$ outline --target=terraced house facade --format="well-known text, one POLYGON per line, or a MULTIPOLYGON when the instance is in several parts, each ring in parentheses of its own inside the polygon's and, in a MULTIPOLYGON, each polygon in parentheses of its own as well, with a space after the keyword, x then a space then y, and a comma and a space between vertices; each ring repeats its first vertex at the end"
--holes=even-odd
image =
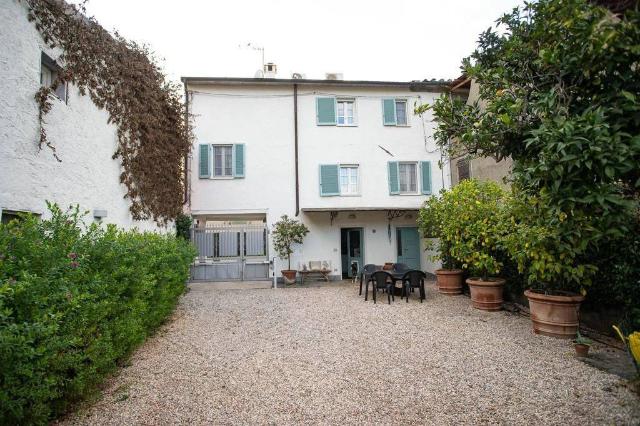
POLYGON ((413 114, 414 106, 433 101, 445 88, 444 82, 397 82, 258 78, 217 78, 183 77, 195 138, 188 169, 187 206, 201 232, 195 236, 201 255, 199 261, 203 266, 196 279, 271 278, 287 267, 286 260, 277 259, 271 247, 269 228, 283 215, 299 218, 311 231, 292 256, 292 268, 299 269, 310 261, 319 261, 331 269, 331 279, 350 278, 352 264, 399 262, 428 271, 435 269, 415 226, 418 210, 427 198, 450 185, 449 165, 439 166, 440 154, 433 141, 433 122, 429 112, 422 117, 413 114))

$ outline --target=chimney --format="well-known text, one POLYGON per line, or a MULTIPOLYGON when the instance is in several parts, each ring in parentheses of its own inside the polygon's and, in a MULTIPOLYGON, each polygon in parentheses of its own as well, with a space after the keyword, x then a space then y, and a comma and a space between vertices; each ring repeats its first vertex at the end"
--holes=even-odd
POLYGON ((277 71, 277 67, 275 63, 270 62, 265 64, 264 65, 264 78, 276 78, 277 71))
POLYGON ((328 80, 343 80, 343 73, 326 73, 325 75, 325 79, 328 80))

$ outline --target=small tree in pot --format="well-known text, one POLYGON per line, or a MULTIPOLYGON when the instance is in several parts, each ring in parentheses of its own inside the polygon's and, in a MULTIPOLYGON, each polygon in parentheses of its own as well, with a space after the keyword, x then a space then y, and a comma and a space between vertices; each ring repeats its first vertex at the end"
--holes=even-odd
POLYGON ((290 258, 293 251, 292 244, 302 244, 304 238, 309 232, 308 228, 302 223, 283 214, 280 220, 273 225, 273 240, 274 248, 281 259, 287 258, 288 262, 288 269, 281 271, 286 283, 295 283, 296 275, 297 270, 291 270, 291 263, 290 258))
POLYGON ((578 314, 580 305, 584 298, 585 289, 590 283, 596 267, 580 262, 586 246, 581 233, 589 227, 590 219, 575 212, 569 221, 565 212, 554 206, 543 192, 538 196, 529 196, 519 193, 511 199, 509 209, 510 231, 502 239, 502 245, 518 266, 518 270, 526 276, 529 288, 524 292, 529 301, 534 333, 568 339, 573 338, 577 333, 579 322, 578 314))
POLYGON ((439 253, 431 258, 434 260, 442 262, 442 268, 435 271, 437 279, 438 291, 443 294, 452 295, 462 294, 462 289, 463 271, 460 267, 460 263, 451 255, 451 241, 445 236, 443 231, 447 220, 449 219, 456 202, 450 191, 443 189, 438 196, 434 196, 428 199, 420 210, 417 222, 423 237, 427 238, 426 243, 426 250, 435 250, 439 253))
POLYGON ((498 259, 498 253, 501 249, 500 242, 502 237, 506 231, 506 224, 504 220, 504 202, 506 198, 506 194, 496 183, 479 181, 472 179, 463 181, 450 191, 451 207, 447 212, 447 218, 443 223, 443 234, 445 239, 450 245, 451 256, 461 262, 463 268, 469 269, 471 273, 479 275, 465 280, 469 286, 473 305, 476 309, 487 310, 500 310, 502 306, 504 279, 492 277, 500 272, 502 264, 498 259))

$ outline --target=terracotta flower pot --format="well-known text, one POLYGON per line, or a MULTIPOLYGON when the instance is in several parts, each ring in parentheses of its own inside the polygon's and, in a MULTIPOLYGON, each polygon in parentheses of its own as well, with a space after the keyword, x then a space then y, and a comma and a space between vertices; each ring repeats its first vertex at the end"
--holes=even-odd
POLYGON ((295 270, 282 270, 281 272, 284 278, 285 283, 288 284, 292 284, 296 282, 296 277, 297 271, 295 270))
POLYGON ((585 344, 580 344, 574 343, 576 354, 579 357, 585 358, 588 357, 588 354, 590 346, 585 344))
POLYGON ((438 290, 441 294, 452 295, 457 295, 462 294, 463 275, 463 271, 459 269, 447 270, 449 269, 439 269, 435 271, 437 278, 437 282, 438 290))
POLYGON ((528 298, 529 302, 532 323, 534 333, 554 337, 568 339, 574 338, 577 332, 579 323, 578 316, 580 305, 584 298, 583 296, 571 293, 565 292, 561 294, 544 294, 543 292, 534 290, 527 290, 523 293, 528 298))
POLYGON ((478 277, 473 277, 466 280, 466 283, 469 285, 473 307, 480 310, 493 311, 501 310, 503 301, 503 288, 506 280, 499 278, 491 278, 487 281, 483 281, 478 277))

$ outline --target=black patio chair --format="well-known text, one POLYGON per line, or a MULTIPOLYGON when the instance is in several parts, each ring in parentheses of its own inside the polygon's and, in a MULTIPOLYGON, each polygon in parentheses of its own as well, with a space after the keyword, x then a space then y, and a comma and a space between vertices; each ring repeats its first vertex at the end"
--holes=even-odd
POLYGON ((402 294, 401 298, 406 297, 407 304, 408 302, 409 295, 414 288, 418 288, 420 293, 420 302, 422 303, 426 296, 425 286, 424 282, 427 275, 422 271, 418 270, 409 270, 403 275, 402 280, 402 294))
POLYGON ((373 283, 372 284, 372 290, 374 305, 377 301, 376 294, 378 289, 385 289, 387 293, 388 298, 388 302, 390 305, 392 298, 395 302, 394 291, 393 292, 394 281, 393 276, 386 271, 381 270, 373 272, 369 280, 367 280, 365 287, 365 301, 369 300, 368 299, 368 294, 369 282, 373 283))
POLYGON ((371 281, 371 276, 375 271, 380 270, 381 270, 381 266, 380 266, 373 264, 366 264, 363 268, 360 275, 360 280, 359 295, 362 295, 362 288, 363 280, 371 281))

